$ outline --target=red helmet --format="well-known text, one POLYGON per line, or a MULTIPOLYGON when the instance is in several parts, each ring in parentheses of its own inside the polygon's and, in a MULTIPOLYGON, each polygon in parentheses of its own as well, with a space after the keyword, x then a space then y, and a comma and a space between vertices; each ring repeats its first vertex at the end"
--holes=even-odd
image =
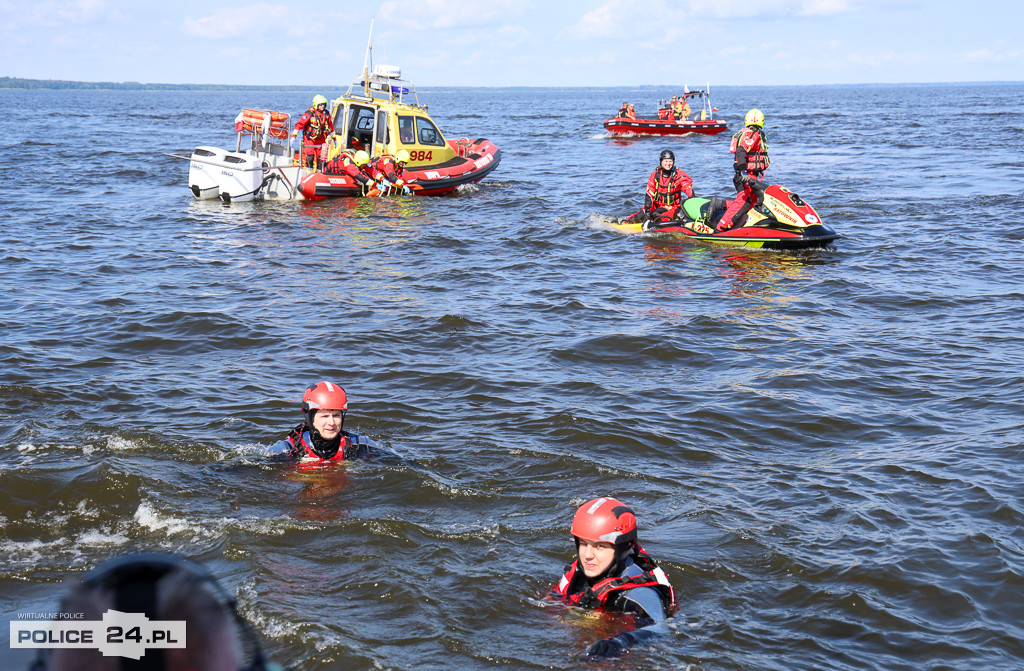
POLYGON ((321 381, 307 387, 302 398, 302 411, 306 413, 320 409, 347 410, 347 395, 342 387, 327 381, 321 381))
POLYGON ((618 545, 635 543, 637 536, 637 525, 635 515, 631 509, 620 501, 614 498, 602 497, 587 502, 577 510, 572 521, 571 532, 574 537, 592 541, 610 542, 618 545))

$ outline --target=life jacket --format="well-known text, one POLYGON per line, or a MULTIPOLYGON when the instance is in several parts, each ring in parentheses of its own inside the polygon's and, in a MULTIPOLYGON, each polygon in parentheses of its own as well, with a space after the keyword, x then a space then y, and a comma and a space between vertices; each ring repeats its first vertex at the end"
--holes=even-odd
POLYGON ((384 154, 370 161, 368 171, 375 180, 380 181, 383 177, 393 182, 403 179, 404 168, 398 164, 392 156, 384 154))
POLYGON ((665 171, 658 166, 648 180, 647 194, 651 199, 654 207, 671 207, 679 204, 686 195, 685 190, 688 182, 693 183, 674 165, 666 180, 665 171))
POLYGON ((620 118, 624 118, 628 117, 628 106, 624 105, 619 109, 618 114, 617 116, 620 118))
POLYGON ((304 459, 311 459, 323 461, 340 461, 354 457, 359 447, 353 444, 349 433, 342 431, 338 450, 332 457, 325 459, 316 454, 312 446, 312 439, 305 423, 301 423, 286 436, 286 440, 291 444, 291 455, 304 459))
POLYGON ((333 122, 326 110, 322 112, 315 107, 310 107, 296 125, 296 127, 302 128, 306 142, 312 144, 321 144, 325 141, 328 134, 334 131, 333 122))
POLYGON ((360 166, 356 164, 354 159, 355 151, 351 149, 346 149, 340 153, 337 157, 324 164, 323 170, 324 174, 346 175, 353 179, 358 185, 362 186, 368 183, 370 179, 360 166))
POLYGON ((730 146, 730 152, 735 153, 743 142, 746 155, 746 165, 739 168, 744 171, 759 175, 769 167, 770 161, 768 153, 769 149, 765 133, 762 129, 755 126, 748 126, 733 135, 730 146), (757 134, 756 138, 752 137, 753 133, 757 134))
POLYGON ((559 583, 552 588, 553 592, 571 605, 592 609, 604 609, 615 601, 613 596, 637 587, 651 587, 657 592, 661 600, 666 616, 671 616, 676 610, 674 591, 663 571, 646 552, 643 548, 638 545, 632 557, 633 562, 642 572, 632 576, 607 577, 591 586, 587 582, 585 574, 580 568, 578 558, 568 565, 559 583))

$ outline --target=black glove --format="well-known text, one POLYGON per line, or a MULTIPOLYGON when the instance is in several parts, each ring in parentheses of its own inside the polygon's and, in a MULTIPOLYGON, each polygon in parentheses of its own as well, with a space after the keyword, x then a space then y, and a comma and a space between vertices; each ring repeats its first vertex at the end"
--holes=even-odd
POLYGON ((611 638, 603 639, 598 641, 592 645, 587 654, 593 656, 605 658, 618 657, 627 646, 617 637, 611 638))

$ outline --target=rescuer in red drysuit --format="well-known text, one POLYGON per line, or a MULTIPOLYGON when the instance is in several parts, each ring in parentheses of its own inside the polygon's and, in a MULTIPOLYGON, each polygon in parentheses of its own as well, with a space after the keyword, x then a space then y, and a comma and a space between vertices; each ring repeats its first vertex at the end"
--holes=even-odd
POLYGON ((662 151, 659 157, 659 165, 652 173, 648 179, 644 206, 624 221, 632 223, 649 221, 652 226, 668 222, 676 218, 679 213, 683 200, 693 196, 692 180, 688 174, 675 166, 674 152, 666 149, 662 151))
POLYGON ((631 614, 638 628, 596 642, 588 650, 588 656, 613 657, 619 655, 624 649, 668 633, 663 623, 676 609, 674 591, 663 571, 638 544, 636 516, 630 508, 617 499, 602 497, 586 503, 575 512, 571 527, 577 550, 577 558, 566 568, 560 581, 552 587, 552 595, 572 605, 606 612, 631 614))
POLYGON ((402 191, 406 195, 410 195, 411 191, 404 178, 404 166, 410 159, 410 153, 403 149, 398 151, 394 157, 384 154, 372 160, 367 167, 370 175, 380 186, 382 192, 393 187, 402 191))
POLYGON ((770 163, 767 140, 763 130, 764 114, 757 108, 749 110, 745 117, 745 127, 733 136, 730 151, 734 152, 734 184, 738 192, 736 198, 729 204, 716 230, 723 231, 745 224, 749 209, 760 205, 763 188, 758 184, 770 163))
POLYGON ((298 120, 292 133, 292 142, 294 147, 299 131, 303 133, 302 145, 303 165, 310 168, 316 167, 316 160, 329 136, 334 132, 334 123, 327 109, 327 99, 323 96, 318 94, 313 99, 312 104, 298 120))
POLYGON ((271 448, 271 453, 286 453, 297 460, 306 461, 339 461, 362 456, 378 445, 366 436, 343 430, 344 417, 347 411, 347 395, 343 388, 328 381, 321 381, 308 386, 304 393, 301 407, 305 420, 271 448))
POLYGON ((364 192, 374 187, 375 181, 366 170, 370 160, 366 151, 348 149, 340 150, 340 140, 336 147, 339 151, 335 155, 335 148, 328 155, 328 159, 323 165, 322 171, 324 174, 343 175, 350 177, 358 186, 362 187, 364 192))

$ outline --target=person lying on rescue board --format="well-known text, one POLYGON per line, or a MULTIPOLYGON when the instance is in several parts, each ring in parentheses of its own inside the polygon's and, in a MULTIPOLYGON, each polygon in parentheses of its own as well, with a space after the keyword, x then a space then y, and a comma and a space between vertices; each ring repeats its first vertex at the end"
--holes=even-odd
POLYGON ((342 387, 327 381, 322 381, 309 385, 303 394, 301 409, 305 419, 283 439, 270 448, 271 454, 285 454, 299 461, 342 461, 365 456, 373 448, 379 447, 376 442, 363 435, 343 430, 344 419, 347 411, 347 394, 342 387))
POLYGON ((636 644, 648 641, 668 633, 664 623, 676 610, 674 590, 663 571, 638 543, 636 518, 633 510, 617 499, 602 497, 587 502, 576 511, 571 526, 577 557, 566 569, 560 581, 552 587, 552 596, 577 607, 631 615, 638 628, 595 642, 588 650, 587 655, 601 657, 614 657, 636 644))
POLYGON ((682 204, 685 199, 693 197, 693 182, 688 174, 675 166, 674 152, 667 149, 661 152, 658 166, 650 176, 647 183, 644 206, 626 219, 626 223, 649 222, 651 227, 670 222, 680 217, 682 204))

